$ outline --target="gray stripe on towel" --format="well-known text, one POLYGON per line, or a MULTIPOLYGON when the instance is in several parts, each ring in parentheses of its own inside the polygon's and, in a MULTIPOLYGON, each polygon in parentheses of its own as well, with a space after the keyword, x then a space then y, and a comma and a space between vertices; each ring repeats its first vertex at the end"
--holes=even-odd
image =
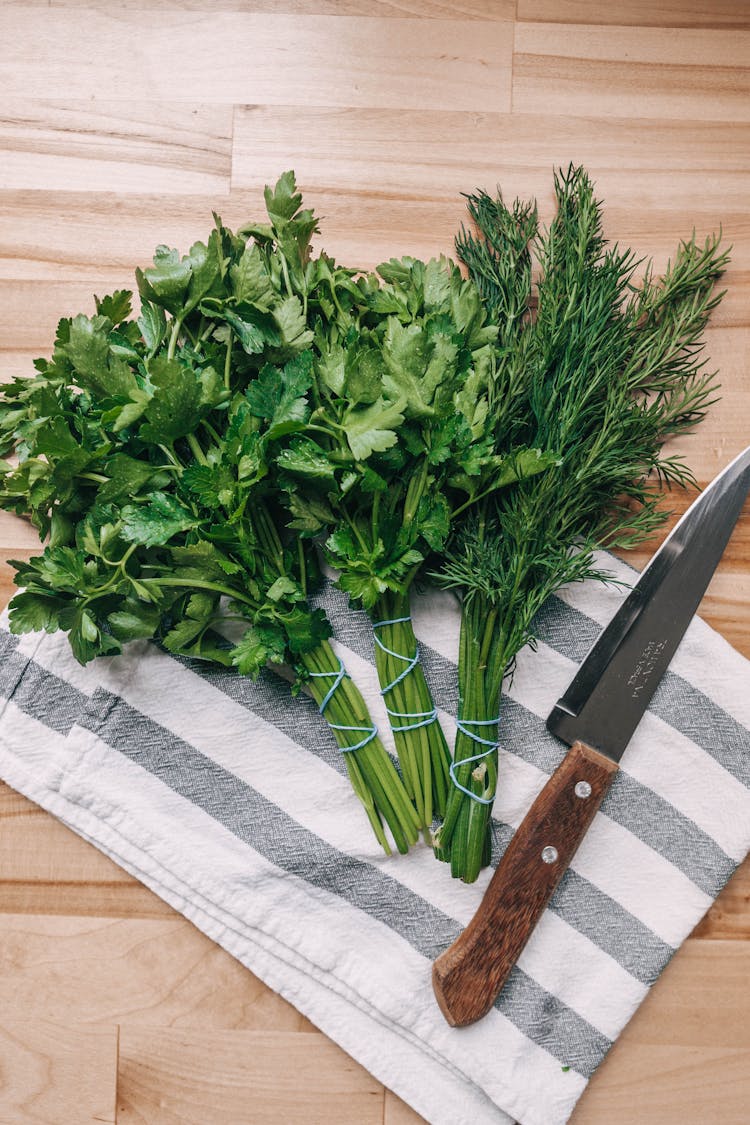
MULTIPOLYGON (((750 732, 703 693, 675 672, 667 670, 658 687, 649 706, 650 711, 701 748, 744 785, 750 788, 750 732)), ((536 616, 534 624, 540 638, 557 652, 580 664, 601 632, 602 625, 556 597, 549 600, 536 616)))
POLYGON ((65 682, 47 671, 17 651, 18 639, 11 634, 0 632, 0 697, 12 701, 24 713, 59 733, 66 735, 77 721, 87 701, 87 697, 65 682))
MULTIPOLYGON (((600 810, 662 856, 705 892, 714 898, 738 866, 706 832, 652 790, 621 771, 614 782, 600 810)), ((502 697, 500 735, 502 748, 551 775, 563 759, 568 747, 548 732, 543 719, 509 696, 502 697)), ((259 691, 248 692, 234 672, 192 661, 191 668, 231 698, 284 731, 295 741, 299 741, 299 718, 279 696, 286 688, 271 685, 271 679, 280 680, 269 673, 263 677, 259 691)), ((346 646, 374 664, 371 623, 365 612, 350 613, 346 596, 330 584, 317 603, 328 612, 332 623, 345 628, 346 646)), ((458 699, 456 666, 427 646, 421 644, 422 663, 435 700, 444 709, 455 716, 458 699)), ((309 747, 340 773, 346 769, 311 701, 305 700, 310 705, 305 719, 311 733, 309 747)), ((546 616, 558 626, 564 603, 554 598, 559 610, 546 616)), ((572 636, 575 645, 575 630, 562 629, 561 634, 572 636)))
MULTIPOLYGON (((646 786, 620 772, 603 803, 601 811, 660 854, 710 896, 716 896, 738 865, 705 831, 646 786)), ((750 734, 681 678, 668 672, 655 696, 650 709, 707 751, 732 758, 734 776, 746 775, 750 784, 750 734), (726 753, 716 750, 716 724, 732 748, 726 753), (686 697, 693 717, 684 716, 686 697)), ((503 749, 551 774, 563 758, 568 748, 547 731, 544 720, 508 696, 502 697, 500 736, 503 749)), ((571 660, 580 662, 602 630, 597 623, 553 596, 535 618, 534 628, 542 641, 571 660)), ((349 648, 374 663, 372 629, 365 612, 351 613, 346 595, 329 583, 319 601, 349 648)), ((442 709, 455 716, 458 704, 457 668, 452 662, 420 642, 422 664, 433 696, 442 709)))
MULTIPOLYGON (((430 961, 459 935, 462 927, 429 902, 368 863, 335 848, 294 820, 288 813, 196 749, 104 689, 96 689, 92 706, 82 717, 82 723, 112 747, 162 781, 181 796, 197 805, 259 854, 291 874, 348 902, 400 935, 430 961)), ((611 1041, 576 1013, 517 968, 495 1007, 527 1036, 581 1074, 589 1078, 611 1046, 611 1041)))

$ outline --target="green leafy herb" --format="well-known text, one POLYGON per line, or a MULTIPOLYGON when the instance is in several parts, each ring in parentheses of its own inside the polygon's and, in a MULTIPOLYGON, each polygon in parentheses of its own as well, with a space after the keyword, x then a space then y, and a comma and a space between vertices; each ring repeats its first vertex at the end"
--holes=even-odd
POLYGON ((498 772, 494 731, 503 683, 520 648, 535 637, 534 616, 549 594, 567 582, 595 575, 594 548, 631 546, 662 519, 653 482, 685 484, 691 475, 679 458, 661 454, 663 441, 700 421, 715 388, 700 359, 701 332, 718 299, 712 288, 726 261, 716 239, 684 242, 663 278, 637 278, 633 253, 605 247, 600 209, 584 170, 572 168, 556 177, 557 213, 548 230, 540 231, 535 206, 481 193, 468 198, 476 233, 460 232, 456 246, 470 276, 449 260, 391 259, 373 272, 354 271, 311 249, 318 219, 304 208, 291 171, 265 192, 267 219, 232 232, 220 222, 186 253, 160 245, 149 268, 135 271, 141 310, 134 319, 129 290, 94 299, 95 313, 61 320, 50 360, 36 360, 34 374, 2 385, 0 398, 0 506, 29 517, 48 544, 41 555, 17 566, 18 593, 10 604, 13 631, 64 630, 80 662, 117 652, 132 639, 151 639, 173 653, 223 664, 253 678, 268 666, 288 665, 327 717, 356 792, 383 847, 404 851, 441 816, 436 852, 469 882, 489 858, 489 811, 498 772), (421 666, 409 610, 411 589, 430 574, 461 597, 460 718, 454 769, 421 666), (327 618, 308 601, 319 576, 318 551, 338 573, 337 582, 373 619, 378 675, 392 723, 402 778, 378 737, 361 696, 333 650, 327 618))
POLYGON ((662 279, 654 278, 650 266, 639 284, 635 255, 604 243, 601 210, 584 169, 572 167, 555 177, 557 212, 548 230, 539 231, 535 206, 517 201, 511 208, 482 192, 468 198, 477 233, 461 232, 456 244, 499 331, 487 396, 497 452, 522 444, 550 459, 548 469, 541 475, 488 495, 457 521, 435 577, 461 596, 462 608, 459 674, 461 722, 455 748, 456 780, 438 838, 438 856, 450 860, 454 875, 471 882, 489 859, 489 814, 497 776, 497 750, 492 748, 502 684, 522 646, 535 640, 535 615, 553 591, 568 583, 602 575, 593 555, 598 547, 627 548, 647 537, 662 521, 657 482, 682 485, 693 480, 681 459, 661 453, 664 440, 696 426, 715 395, 715 383, 700 357, 702 331, 721 296, 713 288, 728 259, 715 238, 682 243, 662 279), (540 274, 533 302, 532 267, 536 259, 540 274))
POLYGON ((447 259, 422 262, 408 257, 382 265, 376 274, 363 274, 356 280, 330 260, 309 262, 303 275, 290 270, 291 292, 303 302, 313 329, 313 347, 282 369, 263 371, 248 396, 254 415, 269 421, 274 438, 297 435, 278 450, 274 469, 295 529, 302 536, 320 538, 327 562, 339 572, 338 585, 371 614, 374 623, 378 674, 388 707, 404 779, 426 834, 436 813, 443 815, 448 792, 450 756, 424 676, 409 616, 409 591, 429 555, 444 547, 450 528, 456 490, 463 489, 461 504, 470 504, 476 495, 513 478, 486 435, 487 377, 497 328, 487 325, 478 292, 447 259))
POLYGON ((1 464, 0 505, 29 515, 50 544, 39 557, 17 565, 17 583, 25 588, 12 600, 10 618, 13 631, 65 630, 78 661, 118 652, 131 640, 152 638, 171 652, 236 668, 239 674, 256 677, 266 666, 288 664, 325 711, 355 789, 383 847, 406 851, 418 836, 419 821, 393 763, 377 737, 360 693, 344 674, 329 641, 331 629, 323 613, 306 601, 319 573, 313 544, 286 527, 289 511, 280 506, 275 474, 331 481, 335 471, 317 446, 301 435, 310 418, 313 359, 305 302, 292 285, 302 283, 309 261, 309 239, 316 225, 308 212, 299 212, 293 176, 287 174, 266 195, 271 225, 236 236, 218 220, 205 243, 196 242, 185 257, 169 247, 158 247, 152 267, 136 273, 142 304, 139 318, 131 320, 130 292, 120 291, 96 301, 96 315, 61 320, 51 361, 37 361, 37 375, 5 385, 0 396, 1 451, 16 453, 17 464, 1 464))

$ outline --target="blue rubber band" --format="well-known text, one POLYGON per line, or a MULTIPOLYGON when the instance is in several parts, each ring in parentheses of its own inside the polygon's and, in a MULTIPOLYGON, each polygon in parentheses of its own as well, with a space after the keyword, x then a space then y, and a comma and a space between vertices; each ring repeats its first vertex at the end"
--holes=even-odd
POLYGON ((427 712, 403 713, 397 712, 392 710, 386 706, 385 709, 389 717, 403 719, 418 719, 418 722, 399 726, 395 726, 391 722, 391 728, 394 733, 406 732, 424 727, 437 720, 438 713, 436 707, 427 712))
POLYGON ((311 677, 320 678, 324 678, 335 677, 333 685, 330 688, 319 707, 320 714, 323 715, 328 705, 336 690, 346 675, 343 663, 340 659, 338 672, 328 672, 310 673, 311 677))
POLYGON ((377 736, 378 732, 376 725, 373 724, 372 728, 355 726, 347 726, 330 723, 331 728, 335 730, 358 731, 368 731, 367 735, 360 741, 355 744, 339 747, 340 752, 345 753, 349 753, 362 748, 367 745, 377 736))
POLYGON ((449 769, 449 774, 454 786, 478 803, 488 805, 492 804, 494 800, 494 794, 487 798, 478 795, 461 784, 456 777, 456 769, 468 763, 480 761, 491 754, 499 745, 498 740, 488 740, 467 729, 467 724, 473 726, 497 726, 500 717, 490 720, 473 720, 463 719, 457 720, 457 727, 464 735, 473 741, 488 748, 475 755, 451 762, 449 769))
MULTIPOLYGON (((417 642, 414 657, 399 653, 385 646, 375 631, 374 635, 375 642, 382 651, 395 658, 406 662, 407 666, 394 680, 381 690, 382 696, 400 683, 413 669, 419 661, 419 646, 417 642)), ((372 623, 375 630, 381 627, 411 621, 410 616, 393 619, 388 619, 372 623)), ((401 717, 409 717, 405 715, 401 717)))
MULTIPOLYGON (((370 726, 354 726, 338 724, 328 721, 332 730, 362 732, 366 732, 365 737, 355 744, 339 747, 341 753, 348 753, 363 748, 376 737, 378 732, 375 723, 370 726)), ((319 711, 322 716, 335 692, 347 674, 340 658, 338 671, 309 673, 311 678, 327 678, 334 677, 334 683, 330 688, 319 706, 319 711)))
MULTIPOLYGON (((499 716, 491 720, 466 720, 458 719, 456 722, 457 728, 467 737, 473 741, 489 747, 493 749, 497 747, 498 743, 497 739, 491 740, 485 739, 474 733, 466 728, 465 724, 480 726, 497 726, 499 722, 499 716)), ((490 753, 487 750, 485 754, 490 753)))
MULTIPOLYGON (((407 713, 394 711, 386 706, 386 710, 390 718, 403 719, 416 719, 418 722, 397 726, 391 725, 392 733, 404 733, 424 727, 436 721, 438 716, 437 708, 422 712, 407 713)), ((403 680, 415 667, 419 661, 420 651, 418 642, 413 657, 395 651, 384 645, 375 630, 374 635, 375 642, 382 651, 395 658, 406 662, 407 667, 393 680, 380 690, 383 697, 403 680)), ((393 619, 387 619, 373 623, 373 630, 386 626, 411 621, 410 615, 393 619)))

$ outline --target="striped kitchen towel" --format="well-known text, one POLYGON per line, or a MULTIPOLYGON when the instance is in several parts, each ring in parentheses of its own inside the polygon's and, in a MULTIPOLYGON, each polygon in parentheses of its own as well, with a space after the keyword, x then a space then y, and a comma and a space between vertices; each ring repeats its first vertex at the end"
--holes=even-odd
MULTIPOLYGON (((423 844, 406 856, 383 857, 354 795, 330 734, 311 701, 291 699, 287 684, 269 672, 256 685, 233 673, 173 657, 145 642, 83 668, 74 662, 63 634, 11 636, 0 622, 0 776, 116 860, 292 1003, 382 1081, 434 1124, 558 1125, 567 1120, 592 1074, 667 963, 750 849, 750 680, 748 663, 703 622, 695 619, 623 759, 621 771, 495 1007, 484 1020, 466 1029, 450 1029, 437 1008, 430 983, 431 961, 456 937, 478 906, 491 872, 470 887, 454 881, 423 844)), ((538 651, 522 653, 502 706, 499 790, 494 809, 495 863, 529 805, 567 749, 545 730, 544 719, 592 642, 624 596, 620 589, 586 582, 551 600, 540 618, 538 651)), ((425 665, 449 738, 455 729, 458 610, 450 595, 427 592, 413 607, 425 665)), ((347 667, 362 689, 382 730, 388 729, 374 674, 371 630, 364 615, 350 611, 343 595, 329 585, 323 596, 347 667)), ((633 572, 608 558, 609 567, 627 580, 633 572)))

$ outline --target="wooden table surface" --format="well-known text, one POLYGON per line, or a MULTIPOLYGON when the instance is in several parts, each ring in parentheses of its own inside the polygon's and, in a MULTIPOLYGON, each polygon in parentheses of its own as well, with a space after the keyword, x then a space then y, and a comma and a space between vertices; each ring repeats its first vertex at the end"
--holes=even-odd
MULTIPOLYGON (((5 0, 0 7, 0 343, 3 377, 30 371, 32 357, 49 353, 58 317, 93 310, 92 294, 132 284, 133 267, 147 264, 158 242, 182 249, 206 235, 215 209, 231 227, 262 214, 262 186, 293 166, 309 203, 324 217, 321 246, 348 264, 372 266, 392 254, 448 254, 463 211, 460 192, 500 184, 506 197, 535 195, 549 218, 552 168, 573 161, 586 164, 606 205, 606 233, 664 264, 680 238, 722 228, 733 249, 727 294, 707 335, 710 364, 721 371, 722 398, 698 433, 679 444, 703 484, 750 441, 750 4, 741 0, 643 0, 595 5, 584 0, 150 0, 5 0)), ((145 888, 30 802, 0 784, 0 1124, 253 1125, 414 1123, 420 1119, 278 997, 145 888)), ((750 864, 745 863, 668 968, 602 1066, 573 1116, 573 1125, 745 1125, 750 1119, 750 864)), ((701 609, 704 617, 750 657, 750 513, 748 509, 701 609)), ((20 519, 0 517, 0 596, 11 596, 11 572, 4 559, 31 554, 36 536, 20 519)))

